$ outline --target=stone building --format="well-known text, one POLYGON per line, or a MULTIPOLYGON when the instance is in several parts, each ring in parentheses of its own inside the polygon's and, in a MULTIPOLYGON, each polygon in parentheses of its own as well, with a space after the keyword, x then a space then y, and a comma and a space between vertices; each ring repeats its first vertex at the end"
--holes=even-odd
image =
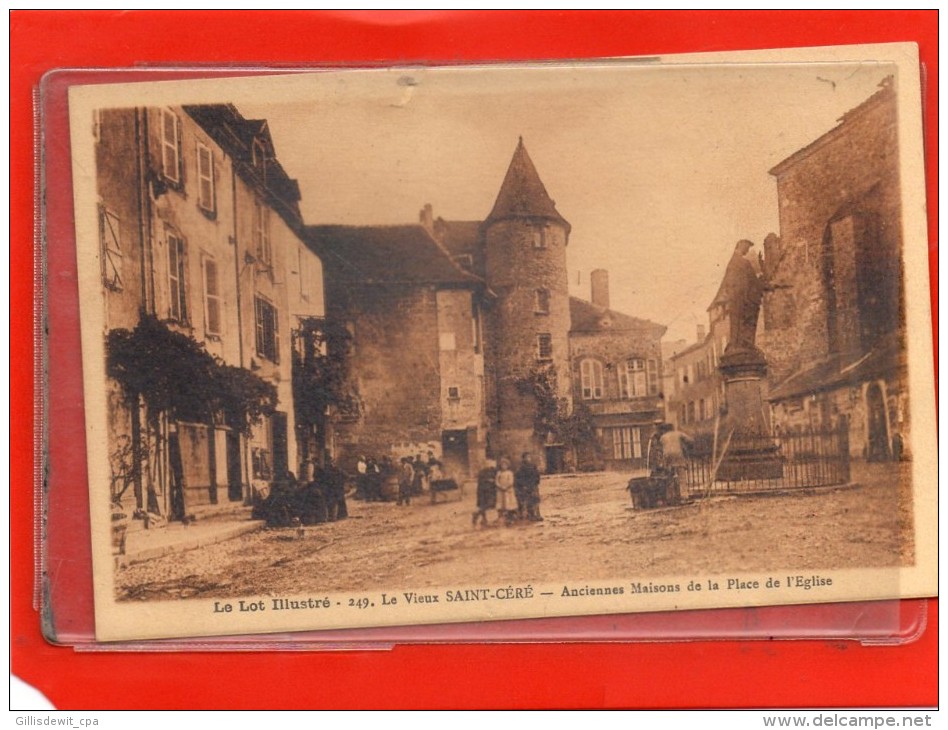
POLYGON ((667 420, 688 433, 713 432, 715 419, 720 413, 723 402, 723 380, 718 369, 718 360, 726 344, 727 323, 725 314, 724 319, 712 317, 712 325, 709 333, 704 326, 699 325, 695 342, 678 347, 668 356, 666 369, 669 375, 665 385, 667 420))
MULTIPOLYGON (((346 322, 353 337, 350 385, 357 407, 335 417, 333 443, 343 464, 351 465, 360 454, 380 456, 434 452, 455 473, 472 474, 487 455, 517 459, 524 450, 540 456, 541 469, 563 469, 568 450, 555 434, 539 425, 552 413, 563 415, 572 412, 579 370, 572 360, 573 326, 580 317, 582 349, 598 335, 618 339, 656 333, 655 327, 569 298, 566 253, 571 228, 547 192, 521 139, 518 143, 492 209, 483 221, 448 221, 434 217, 431 206, 425 206, 416 225, 365 227, 316 225, 307 229, 310 241, 325 263, 328 315, 346 322), (618 331, 598 330, 594 319, 614 316, 618 331)), ((657 369, 660 358, 657 339, 646 346, 644 339, 622 347, 622 354, 595 352, 603 363, 638 357, 644 374, 650 362, 657 369)), ((633 433, 625 430, 629 445, 618 452, 631 458, 633 433)), ((630 429, 632 421, 608 425, 630 429)), ((630 373, 627 382, 638 384, 638 376, 630 373)))
POLYGON ((169 331, 188 338, 220 363, 251 371, 277 388, 277 410, 245 437, 221 416, 201 422, 179 412, 175 418, 155 415, 155 429, 142 428, 149 419, 144 401, 130 398, 115 381, 109 381, 109 441, 114 482, 134 482, 122 497, 126 506, 179 518, 196 506, 248 500, 253 481, 267 482, 277 473, 297 466, 296 426, 292 406, 290 363, 291 330, 298 318, 323 315, 321 261, 302 241, 298 187, 277 161, 265 120, 245 120, 232 105, 97 110, 94 122, 103 301, 107 331, 134 330, 144 317, 153 318, 169 331))
POLYGON ((788 286, 765 296, 759 343, 768 357, 773 422, 780 428, 834 426, 844 419, 849 424, 851 454, 872 459, 890 458, 894 443, 907 436, 910 421, 906 380, 904 297, 895 81, 889 77, 872 97, 845 114, 835 127, 770 170, 777 182, 781 238, 773 240, 766 256, 780 261, 774 280, 788 286))
POLYGON ((571 321, 569 336, 574 401, 588 409, 598 442, 598 455, 580 454, 580 468, 601 464, 614 469, 646 467, 648 442, 665 415, 661 385, 662 355, 660 341, 666 330, 665 326, 633 317, 610 309, 608 272, 601 269, 591 272, 591 303, 575 297, 570 299, 571 321))
POLYGON ((422 224, 378 227, 309 226, 308 238, 323 257, 326 276, 327 316, 345 323, 352 337, 348 359, 352 408, 333 412, 332 447, 344 467, 352 468, 358 456, 413 456, 431 451, 451 462, 451 467, 466 470, 478 465, 487 434, 482 312, 489 296, 484 280, 462 267, 422 224))

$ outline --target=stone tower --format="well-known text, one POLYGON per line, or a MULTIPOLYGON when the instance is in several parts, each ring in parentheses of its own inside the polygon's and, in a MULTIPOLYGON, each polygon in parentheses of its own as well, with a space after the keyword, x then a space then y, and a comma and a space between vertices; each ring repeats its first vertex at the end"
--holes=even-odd
POLYGON ((555 381, 555 397, 569 407, 570 381, 568 342, 570 319, 566 249, 571 226, 558 212, 520 138, 492 210, 483 225, 486 280, 488 287, 496 296, 489 311, 485 353, 490 397, 489 417, 490 427, 489 449, 494 457, 508 456, 515 466, 523 451, 531 451, 543 471, 547 447, 555 444, 555 439, 536 432, 538 410, 543 411, 544 398, 536 396, 535 382, 539 376, 546 385, 555 381))

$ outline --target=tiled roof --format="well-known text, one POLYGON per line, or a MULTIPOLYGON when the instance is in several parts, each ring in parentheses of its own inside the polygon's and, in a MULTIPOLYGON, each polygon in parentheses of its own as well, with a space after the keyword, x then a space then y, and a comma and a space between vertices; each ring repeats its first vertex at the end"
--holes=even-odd
POLYGON ((906 358, 899 333, 890 333, 867 353, 844 360, 838 355, 833 355, 803 368, 792 374, 770 391, 767 397, 769 401, 776 401, 831 389, 848 384, 856 385, 869 379, 890 373, 897 369, 906 358))
POLYGON ((487 223, 512 218, 535 218, 551 220, 560 223, 570 230, 570 225, 556 210, 554 201, 550 198, 524 145, 521 137, 492 210, 487 218, 487 223))
POLYGON ((693 343, 670 355, 666 356, 662 353, 666 360, 673 360, 677 361, 686 356, 692 354, 697 351, 707 349, 711 336, 709 333, 703 340, 693 343))
POLYGON ((438 218, 434 223, 434 234, 454 258, 469 256, 472 264, 472 272, 483 277, 486 273, 484 251, 482 244, 481 232, 482 222, 478 221, 448 221, 438 218))
POLYGON ((397 283, 482 284, 481 278, 462 269, 452 258, 448 250, 438 243, 421 224, 370 226, 321 225, 305 227, 306 236, 333 276, 343 280, 364 283, 397 283))
POLYGON ((667 328, 663 325, 646 320, 634 317, 609 309, 604 308, 576 297, 570 297, 571 332, 578 332, 595 333, 611 331, 651 330, 654 336, 659 337, 664 334, 667 328), (602 323, 606 317, 611 325, 605 326, 602 323))

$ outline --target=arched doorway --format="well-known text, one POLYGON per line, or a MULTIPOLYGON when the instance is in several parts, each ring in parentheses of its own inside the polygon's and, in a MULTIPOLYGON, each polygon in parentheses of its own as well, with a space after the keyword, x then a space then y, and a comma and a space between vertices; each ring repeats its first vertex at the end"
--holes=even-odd
POLYGON ((882 391, 878 383, 873 383, 867 387, 866 396, 866 401, 868 429, 867 460, 872 461, 884 461, 890 459, 889 440, 885 402, 882 391))

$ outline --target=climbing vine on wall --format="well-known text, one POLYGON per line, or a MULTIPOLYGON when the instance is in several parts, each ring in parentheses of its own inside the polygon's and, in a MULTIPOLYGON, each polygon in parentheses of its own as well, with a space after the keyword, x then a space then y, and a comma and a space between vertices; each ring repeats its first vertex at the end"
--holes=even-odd
POLYGON ((187 335, 172 330, 152 315, 144 315, 134 330, 118 329, 110 331, 107 337, 107 373, 121 385, 126 398, 136 403, 140 398, 147 408, 150 420, 156 420, 162 413, 172 419, 211 423, 217 413, 223 413, 228 424, 245 433, 263 417, 273 413, 277 404, 277 392, 275 386, 246 369, 228 365, 208 352, 203 345, 187 335))
POLYGON ((553 364, 539 364, 517 382, 517 391, 523 395, 532 395, 537 403, 534 420, 534 433, 542 441, 548 440, 575 448, 590 446, 597 449, 598 445, 590 411, 584 404, 580 403, 571 407, 568 399, 559 397, 557 372, 553 364))
POLYGON ((293 388, 295 412, 299 423, 318 424, 324 419, 328 409, 333 406, 347 406, 352 398, 348 390, 349 364, 352 336, 343 323, 331 319, 317 318, 308 318, 301 321, 299 329, 294 332, 293 365, 293 388))

